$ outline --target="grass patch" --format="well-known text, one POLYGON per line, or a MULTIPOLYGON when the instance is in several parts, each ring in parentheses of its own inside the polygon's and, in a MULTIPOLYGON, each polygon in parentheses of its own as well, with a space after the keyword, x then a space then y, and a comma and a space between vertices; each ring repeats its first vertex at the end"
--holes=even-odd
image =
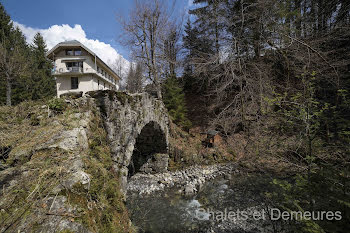
POLYGON ((16 230, 19 224, 28 220, 32 222, 36 222, 41 218, 33 212, 40 210, 45 211, 47 197, 53 195, 52 191, 59 185, 59 183, 67 179, 67 167, 63 167, 62 164, 70 156, 62 150, 52 149, 54 150, 43 150, 34 154, 30 162, 23 165, 10 168, 4 173, 0 173, 0 180, 3 185, 3 190, 0 203, 0 229, 6 229, 10 232, 16 230))
MULTIPOLYGON (((78 183, 71 189, 64 189, 58 195, 67 197, 67 206, 63 207, 63 211, 74 208, 74 216, 68 215, 68 219, 82 224, 93 232, 132 232, 127 210, 123 202, 123 196, 119 189, 118 176, 113 171, 112 167, 113 163, 108 145, 106 132, 96 109, 91 109, 93 117, 89 126, 89 150, 68 152, 58 149, 37 149, 37 147, 53 138, 58 133, 79 126, 79 117, 75 114, 89 110, 86 105, 76 108, 68 104, 66 108, 61 114, 49 117, 47 113, 47 107, 40 107, 45 103, 39 102, 29 102, 11 108, 4 106, 0 108, 0 146, 11 146, 12 150, 6 163, 13 165, 0 173, 0 182, 2 190, 0 192, 0 229, 11 232, 16 232, 25 225, 25 230, 34 232, 43 230, 41 224, 49 219, 47 215, 51 205, 49 201, 56 197, 54 191, 61 184, 66 183, 72 176, 71 166, 73 161, 80 156, 86 165, 84 171, 90 175, 91 181, 89 188, 78 183), (17 152, 29 152, 30 156, 22 158, 15 163, 17 152)), ((60 232, 70 232, 68 229, 60 232)))

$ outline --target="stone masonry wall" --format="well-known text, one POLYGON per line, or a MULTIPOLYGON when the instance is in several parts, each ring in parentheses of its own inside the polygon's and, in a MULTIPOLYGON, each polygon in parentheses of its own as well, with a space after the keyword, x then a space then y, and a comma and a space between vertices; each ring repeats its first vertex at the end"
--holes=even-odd
POLYGON ((135 147, 137 139, 144 128, 147 124, 146 130, 149 135, 140 139, 139 141, 144 141, 149 148, 145 149, 144 153, 165 153, 168 151, 169 137, 169 122, 167 110, 162 102, 146 93, 136 94, 129 94, 124 92, 106 91, 93 91, 86 94, 95 99, 95 103, 100 110, 104 119, 104 122, 108 135, 109 142, 111 146, 112 158, 115 164, 114 168, 120 175, 122 190, 126 190, 127 179, 129 170, 128 169, 135 147), (151 132, 153 127, 154 133, 151 132))

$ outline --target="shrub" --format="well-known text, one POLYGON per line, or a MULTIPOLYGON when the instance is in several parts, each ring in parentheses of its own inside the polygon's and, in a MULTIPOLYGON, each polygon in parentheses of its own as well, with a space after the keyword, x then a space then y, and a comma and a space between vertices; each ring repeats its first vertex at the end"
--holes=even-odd
POLYGON ((51 99, 48 103, 48 105, 49 109, 53 110, 57 112, 61 112, 65 109, 66 105, 65 101, 62 99, 58 98, 55 98, 51 99))
POLYGON ((165 105, 168 110, 170 116, 174 122, 176 124, 187 130, 191 127, 191 122, 188 120, 187 115, 187 109, 185 101, 183 89, 178 82, 177 78, 174 76, 170 76, 165 82, 163 85, 163 101, 165 105))

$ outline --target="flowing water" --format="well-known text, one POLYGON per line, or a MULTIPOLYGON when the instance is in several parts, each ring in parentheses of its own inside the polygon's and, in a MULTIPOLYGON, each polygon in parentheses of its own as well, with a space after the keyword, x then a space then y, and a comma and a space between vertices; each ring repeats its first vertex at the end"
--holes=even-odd
POLYGON ((186 197, 179 194, 179 188, 174 188, 145 196, 141 196, 134 193, 128 193, 127 205, 133 224, 137 227, 139 232, 235 232, 272 232, 272 224, 268 217, 263 214, 267 207, 264 196, 266 192, 271 192, 273 187, 271 184, 272 178, 268 176, 255 174, 256 175, 235 175, 227 179, 219 177, 205 183, 198 193, 190 197, 186 197), (253 218, 255 214, 258 218, 253 218), (265 220, 260 220, 264 217, 265 220))

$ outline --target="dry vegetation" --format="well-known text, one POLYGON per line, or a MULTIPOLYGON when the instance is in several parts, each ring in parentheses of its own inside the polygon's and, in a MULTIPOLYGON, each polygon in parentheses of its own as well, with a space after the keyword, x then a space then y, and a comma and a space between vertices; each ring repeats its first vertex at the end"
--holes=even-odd
POLYGON ((120 192, 117 175, 111 172, 112 161, 106 139, 106 135, 96 112, 92 113, 93 120, 89 127, 90 137, 88 149, 78 148, 72 152, 56 148, 48 148, 43 146, 58 135, 79 126, 79 118, 77 113, 87 110, 86 106, 79 108, 67 105, 62 113, 48 113, 47 108, 42 102, 25 102, 15 107, 1 107, 0 112, 1 145, 2 151, 0 178, 1 189, 0 194, 0 231, 29 230, 34 232, 51 228, 59 232, 73 232, 77 230, 88 229, 93 232, 131 232, 129 217, 120 192), (88 186, 78 183, 71 186, 76 166, 79 161, 83 161, 84 171, 91 177, 88 186))
POLYGON ((171 158, 169 166, 170 170, 174 170, 184 168, 188 166, 199 164, 205 164, 207 165, 215 163, 223 163, 237 160, 233 150, 228 148, 229 145, 223 140, 218 140, 214 147, 210 147, 205 144, 205 140, 206 136, 200 132, 199 128, 190 130, 190 133, 183 130, 179 127, 172 123, 171 124, 170 131, 171 135, 170 140, 170 152, 171 158))

